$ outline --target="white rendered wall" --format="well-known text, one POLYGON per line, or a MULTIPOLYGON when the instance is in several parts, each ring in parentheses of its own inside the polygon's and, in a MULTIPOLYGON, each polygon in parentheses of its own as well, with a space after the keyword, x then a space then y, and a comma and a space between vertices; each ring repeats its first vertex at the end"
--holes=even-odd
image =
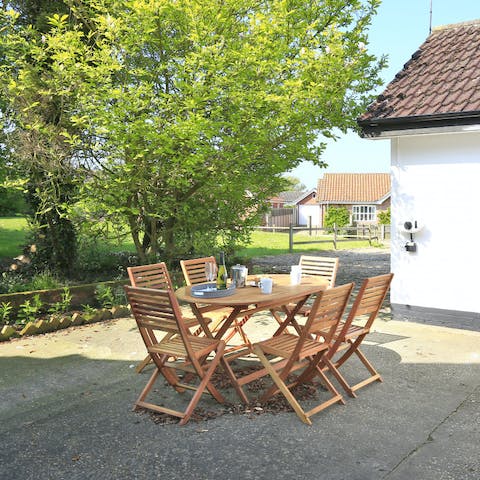
POLYGON ((391 266, 395 275, 391 289, 391 302, 397 304, 469 312, 480 312, 480 133, 472 132, 395 137, 391 141, 392 159, 392 221, 391 266), (408 220, 417 220, 425 226, 415 237, 418 250, 414 253, 406 252, 404 246, 409 237, 399 232, 398 224, 408 220))
POLYGON ((312 226, 319 226, 321 222, 320 221, 320 213, 321 213, 319 205, 314 205, 307 204, 303 205, 299 205, 299 225, 309 225, 309 217, 311 217, 312 226))

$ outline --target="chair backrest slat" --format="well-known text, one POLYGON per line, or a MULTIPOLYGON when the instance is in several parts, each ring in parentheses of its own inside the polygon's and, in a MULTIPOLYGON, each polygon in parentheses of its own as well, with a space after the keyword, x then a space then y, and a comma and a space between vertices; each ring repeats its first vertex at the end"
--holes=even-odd
POLYGON ((357 317, 365 315, 370 315, 364 327, 369 329, 377 315, 386 296, 392 280, 393 278, 393 274, 387 274, 374 277, 370 277, 363 282, 361 287, 350 312, 347 322, 351 323, 357 317))
POLYGON ((339 263, 339 258, 330 257, 312 256, 302 255, 299 262, 302 271, 302 275, 314 275, 326 278, 329 282, 330 287, 334 287, 339 263))
POLYGON ((172 282, 168 271, 164 262, 153 264, 132 267, 128 267, 127 269, 130 281, 132 286, 145 288, 172 289, 172 282))
POLYGON ((158 342, 154 332, 156 330, 161 330, 170 333, 178 333, 181 337, 188 357, 192 359, 194 356, 193 350, 189 339, 189 333, 183 319, 178 301, 172 289, 165 290, 144 288, 140 287, 125 286, 126 295, 131 306, 132 312, 147 349, 158 342))
POLYGON ((177 333, 179 332, 175 310, 171 304, 169 290, 152 289, 148 289, 140 287, 130 287, 126 286, 125 289, 136 321, 139 328, 145 328, 177 333))
POLYGON ((206 282, 205 265, 206 262, 212 262, 216 263, 215 256, 210 256, 208 257, 204 257, 192 259, 185 260, 181 260, 180 262, 183 274, 187 285, 193 285, 206 282))
POLYGON ((313 304, 304 329, 308 333, 316 331, 321 331, 325 332, 325 341, 330 342, 337 327, 340 322, 347 305, 350 296, 354 286, 354 282, 340 286, 335 287, 319 292, 313 304))

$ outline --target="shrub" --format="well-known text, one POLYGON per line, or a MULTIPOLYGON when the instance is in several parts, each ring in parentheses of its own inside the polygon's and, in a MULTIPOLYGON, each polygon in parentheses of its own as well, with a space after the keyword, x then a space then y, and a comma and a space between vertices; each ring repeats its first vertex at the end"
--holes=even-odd
POLYGON ((127 304, 127 301, 125 293, 123 286, 118 286, 114 288, 113 293, 114 301, 114 305, 123 305, 127 304))
POLYGON ((83 304, 82 307, 83 312, 87 315, 91 315, 95 313, 96 311, 96 309, 88 304, 83 304))
POLYGON ((112 308, 115 302, 115 298, 111 287, 105 285, 99 284, 95 290, 95 297, 101 307, 106 308, 112 308))
POLYGON ((76 267, 75 278, 79 280, 96 281, 104 281, 125 278, 126 274, 126 267, 138 264, 138 259, 135 254, 128 252, 111 252, 107 247, 96 244, 85 244, 84 242, 79 250, 76 267))
POLYGON ((0 294, 5 293, 14 293, 28 290, 28 280, 23 273, 19 273, 14 271, 10 271, 6 272, 2 272, 1 276, 0 287, 0 294))
POLYGON ((13 293, 26 291, 43 290, 55 289, 61 287, 61 283, 59 279, 48 271, 41 272, 32 276, 32 271, 27 267, 19 271, 8 271, 2 272, 0 279, 0 293, 13 293))
POLYGON ((41 310, 43 305, 38 294, 33 297, 31 301, 27 300, 22 304, 19 307, 17 318, 17 323, 21 324, 25 324, 32 321, 32 322, 36 320, 41 310))
POLYGON ((12 311, 13 308, 10 302, 2 302, 0 305, 0 324, 8 324, 10 320, 10 315, 12 311))
POLYGON ((380 224, 387 225, 389 225, 391 224, 391 213, 390 206, 386 211, 382 211, 378 212, 377 216, 379 225, 380 224))
POLYGON ((69 287, 63 287, 63 293, 62 291, 61 301, 54 303, 49 309, 49 313, 55 314, 58 313, 64 313, 69 311, 71 306, 72 296, 69 287))
POLYGON ((55 289, 60 287, 60 282, 57 276, 51 273, 50 271, 46 270, 46 271, 36 274, 32 278, 32 279, 28 284, 28 290, 44 290, 55 289))
POLYGON ((27 206, 25 200, 23 192, 15 188, 11 187, 6 187, 0 186, 0 216, 9 216, 19 214, 25 214, 27 210, 27 206))
POLYGON ((338 227, 343 227, 349 224, 350 216, 347 207, 329 207, 326 213, 324 223, 327 228, 333 229, 334 225, 338 227))

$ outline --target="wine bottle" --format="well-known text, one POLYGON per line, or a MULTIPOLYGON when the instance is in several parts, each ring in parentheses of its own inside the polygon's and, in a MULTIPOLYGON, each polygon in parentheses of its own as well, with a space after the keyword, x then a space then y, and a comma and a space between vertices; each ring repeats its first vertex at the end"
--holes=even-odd
POLYGON ((218 267, 217 277, 216 282, 216 286, 217 290, 222 290, 227 288, 227 280, 228 276, 227 271, 225 264, 225 257, 224 252, 220 252, 220 259, 218 267))

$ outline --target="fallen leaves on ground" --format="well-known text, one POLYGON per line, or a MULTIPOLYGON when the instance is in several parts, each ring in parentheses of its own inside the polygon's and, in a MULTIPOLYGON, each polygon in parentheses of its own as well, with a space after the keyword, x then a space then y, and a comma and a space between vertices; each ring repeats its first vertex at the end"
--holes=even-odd
MULTIPOLYGON (((230 414, 237 415, 244 415, 252 418, 266 413, 275 414, 286 412, 293 412, 292 408, 285 398, 281 393, 277 393, 267 401, 262 403, 255 401, 248 405, 240 403, 219 404, 215 410, 197 406, 192 415, 190 421, 195 422, 204 422, 221 416, 230 414)), ((320 384, 302 384, 292 388, 292 393, 299 402, 306 401, 315 401, 318 397, 318 389, 324 389, 320 384)), ((272 385, 271 377, 265 376, 250 383, 245 386, 248 398, 256 397, 260 397, 261 393, 272 385)), ((144 409, 138 410, 147 413, 155 423, 165 425, 178 423, 179 419, 170 415, 159 413, 144 409)), ((221 390, 232 389, 231 381, 227 375, 223 372, 216 372, 212 377, 212 383, 221 390)), ((244 376, 254 372, 260 368, 259 366, 246 366, 235 370, 236 375, 240 376, 244 376)), ((291 383, 296 376, 292 375, 287 378, 287 383, 291 383)))

